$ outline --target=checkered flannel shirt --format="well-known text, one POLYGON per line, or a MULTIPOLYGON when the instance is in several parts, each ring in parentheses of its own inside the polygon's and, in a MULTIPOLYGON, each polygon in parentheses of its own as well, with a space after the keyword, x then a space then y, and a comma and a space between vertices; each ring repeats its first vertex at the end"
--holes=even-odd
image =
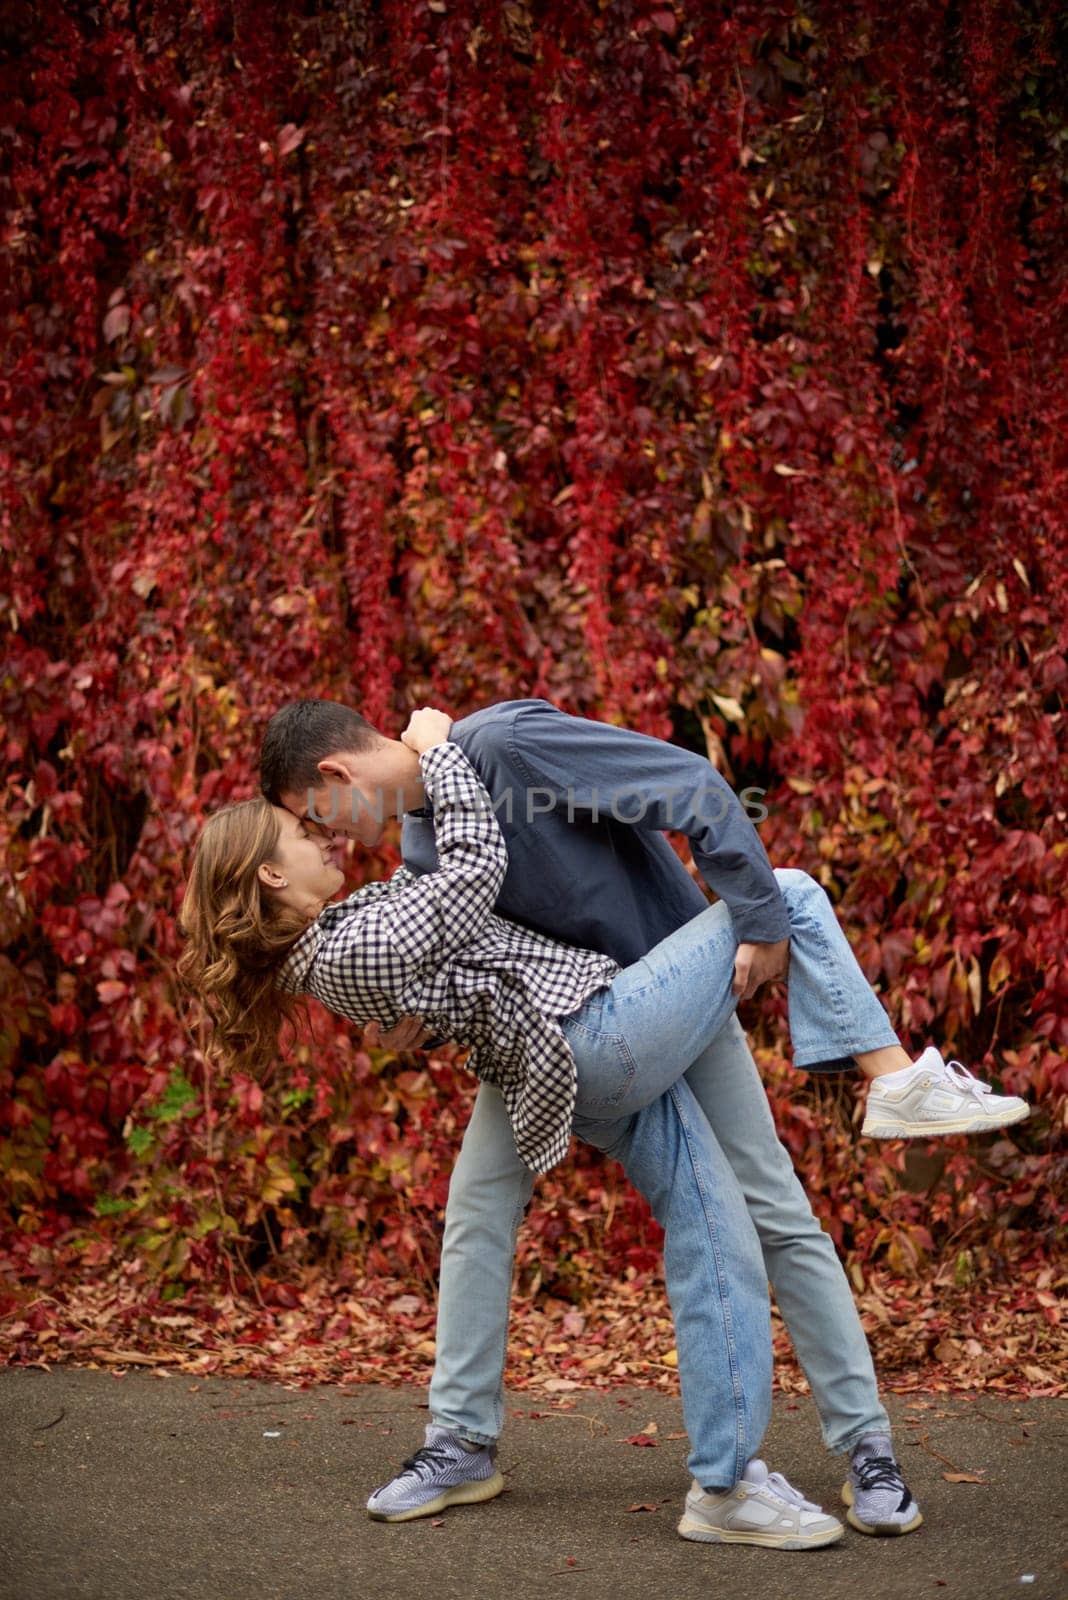
POLYGON ((329 1009, 362 1025, 375 1019, 389 1028, 404 1014, 420 1015, 433 1031, 472 1047, 466 1065, 480 1078, 497 1086, 505 1100, 520 1158, 535 1172, 546 1172, 568 1152, 576 1089, 575 1059, 555 1019, 576 1010, 591 993, 606 986, 621 967, 610 957, 551 939, 491 913, 507 869, 507 849, 487 791, 458 744, 443 741, 419 757, 424 787, 433 811, 439 870, 417 875, 401 865, 387 881, 370 883, 342 901, 330 903, 295 943, 279 971, 277 982, 291 992, 308 992, 329 1009))

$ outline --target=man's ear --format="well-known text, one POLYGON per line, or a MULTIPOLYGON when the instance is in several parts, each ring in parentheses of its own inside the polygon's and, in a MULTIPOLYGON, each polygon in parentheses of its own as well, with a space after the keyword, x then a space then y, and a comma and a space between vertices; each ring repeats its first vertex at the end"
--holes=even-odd
POLYGON ((353 784, 354 777, 347 759, 344 755, 334 755, 324 759, 317 763, 317 769, 321 782, 326 783, 332 781, 353 784))

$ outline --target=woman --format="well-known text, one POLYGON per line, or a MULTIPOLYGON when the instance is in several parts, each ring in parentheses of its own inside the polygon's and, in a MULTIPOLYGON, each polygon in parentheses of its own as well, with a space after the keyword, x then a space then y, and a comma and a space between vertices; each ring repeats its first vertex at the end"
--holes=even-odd
MULTIPOLYGON (((507 1103, 520 1156, 534 1172, 547 1172, 567 1151, 574 1117, 618 1119, 652 1102, 670 1086, 722 1027, 737 1003, 731 985, 736 944, 726 906, 712 905, 626 969, 607 956, 556 941, 491 913, 508 865, 505 847, 489 795, 460 749, 447 741, 451 719, 426 707, 414 714, 401 740, 419 756, 427 797, 433 803, 439 870, 417 877, 405 868, 332 903, 344 876, 331 859, 328 832, 260 798, 236 803, 211 816, 200 837, 179 922, 189 939, 178 972, 208 1007, 222 1051, 232 1063, 256 1070, 275 1060, 280 1024, 294 1013, 294 996, 307 993, 356 1023, 394 1024, 404 1014, 419 1014, 440 1036, 473 1046, 467 1067, 498 1086, 507 1103)), ((871 1092, 863 1132, 888 1137, 979 1131, 1023 1120, 1030 1110, 1019 1097, 995 1095, 956 1062, 946 1063, 933 1046, 911 1063, 862 973, 823 890, 804 872, 778 868, 776 875, 791 918, 788 1020, 797 1067, 851 1058, 878 1087, 871 1092), (922 1119, 911 1123, 899 1108, 920 1096, 922 1119)))

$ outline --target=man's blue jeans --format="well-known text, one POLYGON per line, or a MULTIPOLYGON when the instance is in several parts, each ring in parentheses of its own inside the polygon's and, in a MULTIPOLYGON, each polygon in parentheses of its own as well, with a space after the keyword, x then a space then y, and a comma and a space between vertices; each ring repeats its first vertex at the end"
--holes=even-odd
MULTIPOLYGON (((730 986, 736 943, 726 907, 714 906, 692 919, 561 1022, 577 1059, 579 1099, 573 1126, 577 1135, 618 1159, 665 1228, 665 1275, 673 1310, 691 1474, 703 1485, 732 1485, 761 1441, 770 1405, 770 1347, 766 1295, 768 1277, 812 1388, 827 1446, 846 1451, 866 1432, 889 1432, 863 1332, 833 1243, 820 1228, 774 1129, 767 1100, 736 1018, 730 986)), ((499 1435, 503 1420, 503 1368, 516 1229, 533 1187, 533 1175, 520 1163, 499 1092, 482 1084, 451 1183, 442 1256, 436 1365, 429 1398, 432 1421, 485 1443, 499 1435)), ((814 1065, 898 1042, 879 1002, 865 981, 823 890, 807 874, 783 869, 776 873, 792 921, 788 1003, 797 1065, 814 1065)))

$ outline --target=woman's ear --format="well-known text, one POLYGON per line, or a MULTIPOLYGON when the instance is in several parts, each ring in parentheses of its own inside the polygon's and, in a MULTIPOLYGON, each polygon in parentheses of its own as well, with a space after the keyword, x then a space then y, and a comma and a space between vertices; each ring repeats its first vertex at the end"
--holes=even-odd
POLYGON ((282 875, 279 869, 272 862, 262 862, 257 869, 257 875, 261 883, 270 888, 279 888, 287 886, 287 881, 282 875))

